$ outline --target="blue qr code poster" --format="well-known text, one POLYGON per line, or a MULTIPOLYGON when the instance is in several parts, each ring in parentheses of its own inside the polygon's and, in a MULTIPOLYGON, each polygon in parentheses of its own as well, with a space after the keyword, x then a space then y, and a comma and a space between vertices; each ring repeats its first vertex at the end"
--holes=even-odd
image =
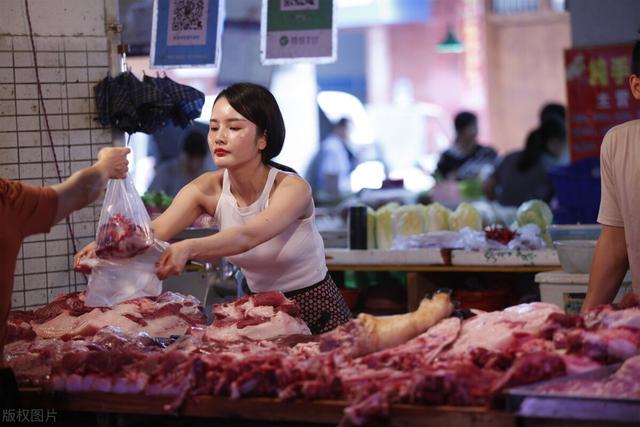
POLYGON ((220 60, 220 41, 224 10, 224 1, 220 0, 154 0, 154 7, 152 37, 150 61, 152 68, 173 68, 194 66, 199 67, 209 66, 217 68, 220 60))

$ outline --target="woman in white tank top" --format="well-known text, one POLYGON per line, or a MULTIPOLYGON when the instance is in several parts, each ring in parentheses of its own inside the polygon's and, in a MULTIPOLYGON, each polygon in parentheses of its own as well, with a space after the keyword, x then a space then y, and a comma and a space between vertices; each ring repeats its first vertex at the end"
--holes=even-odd
MULTIPOLYGON (((157 264, 157 274, 160 279, 181 273, 188 260, 208 261, 225 256, 243 271, 252 292, 280 291, 300 304, 302 317, 315 334, 329 330, 351 319, 351 314, 338 289, 327 272, 322 239, 315 225, 314 205, 310 186, 292 170, 272 161, 281 151, 285 135, 284 121, 275 98, 265 87, 242 82, 226 88, 215 99, 211 117, 208 143, 219 171, 206 173, 185 186, 177 195, 171 205, 152 225, 157 239, 168 240, 187 227, 203 212, 214 217, 220 231, 212 236, 183 240, 172 244, 160 257, 157 264)), ((93 247, 89 245, 76 256, 77 261, 92 251, 93 247)))

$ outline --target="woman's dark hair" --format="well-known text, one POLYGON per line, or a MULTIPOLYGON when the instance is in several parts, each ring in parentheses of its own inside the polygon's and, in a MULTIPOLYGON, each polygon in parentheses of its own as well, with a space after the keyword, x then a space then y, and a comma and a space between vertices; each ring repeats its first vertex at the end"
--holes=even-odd
POLYGON ((263 163, 285 171, 296 173, 292 168, 275 162, 271 160, 281 152, 285 137, 285 126, 283 118, 276 100, 267 88, 253 83, 238 83, 230 86, 221 91, 215 99, 214 104, 221 98, 225 98, 234 110, 256 125, 258 135, 265 134, 267 142, 261 153, 263 163))
POLYGON ((555 117, 551 117, 544 120, 540 126, 528 134, 525 148, 516 166, 518 171, 523 173, 527 171, 537 163, 545 152, 548 152, 548 142, 554 138, 562 140, 566 139, 566 130, 563 122, 555 117))
POLYGON ((455 129, 457 133, 461 133, 464 129, 473 124, 477 124, 477 116, 473 113, 466 111, 464 111, 457 114, 454 119, 454 123, 455 129))

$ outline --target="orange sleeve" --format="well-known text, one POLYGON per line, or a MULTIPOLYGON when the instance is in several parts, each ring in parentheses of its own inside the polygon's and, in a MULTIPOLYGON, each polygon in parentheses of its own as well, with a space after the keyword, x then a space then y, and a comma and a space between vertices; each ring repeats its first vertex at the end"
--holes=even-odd
POLYGON ((48 232, 53 225, 57 209, 58 198, 56 193, 51 187, 37 187, 17 182, 9 182, 10 189, 9 193, 10 203, 12 207, 9 215, 14 217, 8 221, 17 227, 25 237, 29 235, 48 232))

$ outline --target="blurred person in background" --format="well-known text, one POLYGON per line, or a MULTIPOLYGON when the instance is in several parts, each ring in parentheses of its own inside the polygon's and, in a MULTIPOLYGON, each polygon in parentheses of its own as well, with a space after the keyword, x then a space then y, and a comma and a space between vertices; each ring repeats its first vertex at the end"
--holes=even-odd
POLYGON ((446 150, 441 156, 437 165, 436 174, 439 178, 447 180, 451 179, 460 180, 477 179, 483 170, 494 165, 497 155, 496 151, 493 148, 481 145, 477 142, 478 128, 478 123, 477 116, 473 113, 464 110, 456 115, 454 121, 456 136, 452 147, 446 150))
POLYGON ((195 131, 191 131, 185 138, 181 148, 181 152, 178 158, 162 162, 155 168, 155 175, 148 189, 151 192, 157 192, 161 191, 174 198, 183 187, 206 171, 205 162, 209 151, 206 138, 202 133, 195 131))
POLYGON ((554 195, 554 189, 548 173, 551 168, 558 165, 559 160, 566 151, 566 133, 564 124, 554 116, 549 116, 539 127, 528 134, 525 149, 509 154, 500 162, 491 176, 484 181, 483 188, 486 197, 490 200, 497 200, 502 206, 518 206, 527 200, 540 199, 549 203, 554 195))
POLYGON ((543 105, 539 113, 539 120, 541 124, 548 119, 553 118, 560 121, 564 124, 566 121, 566 109, 562 104, 550 102, 543 105))
POLYGON ((350 177, 356 163, 354 154, 348 148, 350 124, 350 120, 343 117, 335 123, 331 132, 326 138, 321 141, 318 151, 311 163, 307 175, 308 180, 313 189, 314 195, 319 201, 337 201, 351 194, 351 182, 350 177))
MULTIPOLYGON (((543 105, 539 113, 539 121, 540 125, 550 119, 559 121, 565 129, 566 134, 566 109, 562 104, 550 102, 543 105)), ((559 155, 555 157, 555 163, 559 166, 567 166, 570 162, 570 158, 568 144, 564 144, 563 150, 559 155)))

